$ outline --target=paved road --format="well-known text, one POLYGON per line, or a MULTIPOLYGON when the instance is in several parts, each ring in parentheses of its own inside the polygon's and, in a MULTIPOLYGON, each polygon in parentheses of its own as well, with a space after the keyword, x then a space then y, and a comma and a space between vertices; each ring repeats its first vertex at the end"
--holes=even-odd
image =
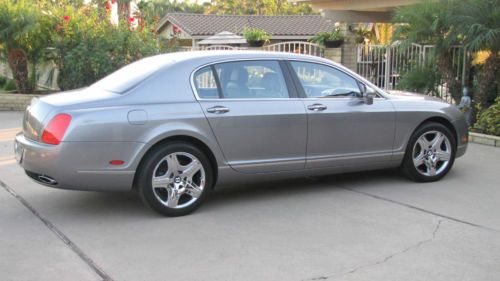
POLYGON ((414 184, 392 171, 382 171, 219 188, 200 210, 189 216, 177 218, 163 218, 144 207, 134 193, 98 193, 58 190, 40 186, 27 178, 13 160, 11 141, 20 124, 21 114, 3 112, 0 116, 0 273, 2 280, 101 280, 107 278, 115 280, 396 280, 500 280, 500 149, 472 144, 467 154, 458 160, 449 175, 439 183, 414 184))

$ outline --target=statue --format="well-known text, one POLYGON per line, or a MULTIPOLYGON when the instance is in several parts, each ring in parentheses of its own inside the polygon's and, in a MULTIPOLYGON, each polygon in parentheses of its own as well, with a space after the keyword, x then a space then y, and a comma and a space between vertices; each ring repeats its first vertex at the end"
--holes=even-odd
POLYGON ((469 94, 469 91, 467 87, 463 87, 463 94, 459 104, 458 107, 464 114, 467 122, 469 126, 472 124, 472 102, 471 98, 469 94))

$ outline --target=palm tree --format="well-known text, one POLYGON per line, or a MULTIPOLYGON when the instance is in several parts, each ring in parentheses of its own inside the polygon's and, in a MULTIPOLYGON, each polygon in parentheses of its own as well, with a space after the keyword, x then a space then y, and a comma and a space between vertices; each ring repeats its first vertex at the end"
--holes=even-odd
POLYGON ((16 2, 8 0, 0 0, 0 48, 3 57, 7 59, 10 68, 12 72, 17 89, 19 93, 30 93, 33 89, 34 85, 30 83, 28 69, 28 54, 30 35, 34 32, 37 27, 38 15, 32 7, 23 0, 16 2))
POLYGON ((456 14, 461 2, 454 0, 445 0, 437 1, 427 0, 418 4, 397 9, 395 14, 394 21, 401 24, 397 26, 394 32, 393 40, 400 40, 404 42, 404 46, 413 43, 417 43, 425 45, 434 45, 432 57, 440 72, 444 80, 450 88, 450 92, 455 102, 459 102, 461 95, 461 84, 453 68, 453 59, 452 46, 461 44, 460 38, 456 36, 454 25, 456 14))
POLYGON ((456 17, 454 23, 456 27, 456 33, 461 34, 468 49, 475 52, 480 51, 488 51, 490 54, 482 67, 478 76, 478 86, 475 98, 476 103, 484 110, 490 103, 494 101, 500 90, 500 59, 499 55, 500 49, 500 0, 467 0, 460 6, 456 17))

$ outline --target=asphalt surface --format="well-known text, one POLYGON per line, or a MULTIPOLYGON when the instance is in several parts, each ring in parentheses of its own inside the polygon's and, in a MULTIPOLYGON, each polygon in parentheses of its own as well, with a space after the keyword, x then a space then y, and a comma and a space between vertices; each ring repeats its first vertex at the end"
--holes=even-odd
POLYGON ((135 193, 99 193, 58 190, 36 184, 27 177, 13 159, 12 141, 16 132, 20 130, 21 113, 0 112, 0 280, 308 280, 475 280, 500 280, 500 148, 471 144, 466 155, 458 159, 449 175, 439 182, 424 184, 410 182, 395 171, 381 171, 245 185, 218 188, 203 206, 192 215, 176 218, 162 218, 144 206, 135 193))

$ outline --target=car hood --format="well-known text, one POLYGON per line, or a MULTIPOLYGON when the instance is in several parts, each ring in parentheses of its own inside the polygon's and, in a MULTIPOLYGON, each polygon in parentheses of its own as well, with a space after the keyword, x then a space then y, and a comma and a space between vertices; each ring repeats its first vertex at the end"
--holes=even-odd
POLYGON ((437 102, 448 103, 444 100, 439 98, 426 95, 417 93, 404 91, 394 90, 385 91, 390 95, 387 95, 388 98, 398 100, 419 101, 432 101, 437 102))

